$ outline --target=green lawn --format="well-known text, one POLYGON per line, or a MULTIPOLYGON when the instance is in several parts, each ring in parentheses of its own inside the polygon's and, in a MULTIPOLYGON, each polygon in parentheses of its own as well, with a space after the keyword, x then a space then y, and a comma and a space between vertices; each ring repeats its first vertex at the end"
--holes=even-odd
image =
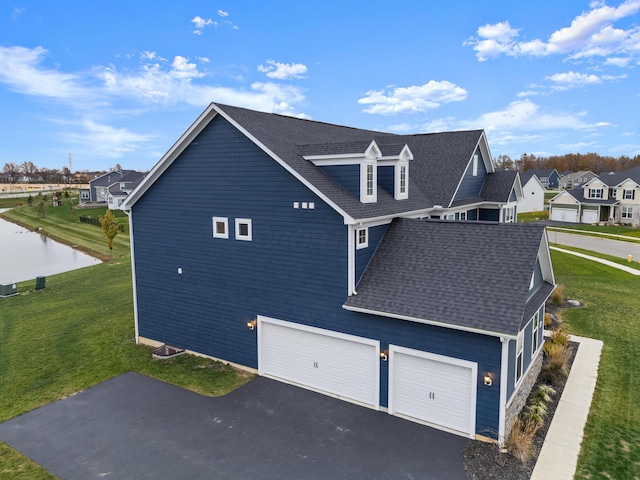
POLYGON ((640 259, 635 259, 630 262, 622 258, 578 248, 554 243, 550 243, 550 245, 561 249, 573 251, 594 257, 599 258, 610 261, 617 264, 640 270, 640 259))
MULTIPOLYGON (((165 361, 152 360, 151 348, 135 344, 130 260, 127 241, 116 261, 48 277, 45 290, 34 291, 35 281, 18 283, 19 296, 0 299, 0 422, 87 388, 125 372, 136 371, 208 395, 224 394, 245 383, 252 376, 219 362, 189 355, 184 355, 165 361)), ((0 441, 0 479, 47 479, 54 477, 0 441)), ((38 221, 47 229, 67 233, 91 229, 101 234, 101 228, 83 224, 76 225, 70 214, 66 226, 61 213, 57 226, 51 223, 56 217, 52 215, 38 221)), ((32 221, 31 211, 23 211, 25 222, 32 221)), ((95 237, 86 233, 85 240, 94 249, 99 248, 88 240, 95 237)))
POLYGON ((598 381, 584 438, 576 478, 583 479, 629 479, 640 478, 640 388, 640 320, 638 313, 640 306, 640 278, 584 259, 557 252, 552 253, 557 282, 563 284, 568 297, 586 302, 586 306, 582 308, 565 310, 562 315, 570 333, 603 340, 604 344, 599 371, 598 381))
POLYGON ((545 220, 549 218, 549 211, 540 211, 536 212, 532 212, 518 213, 517 218, 518 223, 526 223, 538 221, 545 220))

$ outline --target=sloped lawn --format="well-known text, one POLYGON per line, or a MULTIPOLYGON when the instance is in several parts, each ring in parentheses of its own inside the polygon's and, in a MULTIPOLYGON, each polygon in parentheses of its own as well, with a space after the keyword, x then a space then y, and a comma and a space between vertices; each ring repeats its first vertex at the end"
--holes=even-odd
POLYGON ((640 477, 640 278, 591 261, 557 252, 552 253, 557 282, 564 285, 567 296, 584 302, 586 307, 566 310, 562 314, 565 323, 572 334, 600 339, 604 342, 598 380, 582 446, 576 479, 633 479, 640 477))

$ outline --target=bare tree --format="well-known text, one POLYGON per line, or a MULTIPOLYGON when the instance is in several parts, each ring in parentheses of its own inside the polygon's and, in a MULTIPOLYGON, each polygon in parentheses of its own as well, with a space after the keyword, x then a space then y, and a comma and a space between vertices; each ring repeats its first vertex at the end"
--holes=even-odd
POLYGON ((20 174, 20 167, 16 164, 12 162, 7 162, 3 168, 3 173, 9 183, 15 183, 19 180, 20 174))

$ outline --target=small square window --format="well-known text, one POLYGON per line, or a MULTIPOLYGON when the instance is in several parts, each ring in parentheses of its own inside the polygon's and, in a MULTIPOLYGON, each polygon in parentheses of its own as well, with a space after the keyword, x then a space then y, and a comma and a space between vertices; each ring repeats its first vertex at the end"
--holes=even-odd
POLYGON ((235 238, 239 240, 252 241, 252 223, 251 219, 243 219, 237 218, 235 221, 235 238))
POLYGON ((221 238, 228 239, 228 219, 224 217, 213 217, 213 238, 221 238))
POLYGON ((368 246, 368 228, 361 228, 356 230, 356 248, 358 249, 367 248, 368 246))

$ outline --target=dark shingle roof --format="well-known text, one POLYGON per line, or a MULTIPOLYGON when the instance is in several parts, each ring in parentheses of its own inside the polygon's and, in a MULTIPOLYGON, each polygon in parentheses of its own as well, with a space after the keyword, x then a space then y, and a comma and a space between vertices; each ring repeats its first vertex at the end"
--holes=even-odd
POLYGON ((567 193, 571 194, 578 202, 589 204, 604 205, 614 205, 618 203, 618 199, 606 199, 588 198, 584 196, 585 190, 582 186, 574 189, 566 190, 566 194, 567 193))
POLYGON ((529 170, 523 173, 525 173, 530 172, 538 176, 538 178, 543 177, 549 177, 554 171, 558 172, 554 169, 532 169, 534 170, 529 170))
POLYGON ((358 293, 348 298, 344 306, 426 320, 464 328, 474 329, 501 334, 516 335, 526 320, 525 313, 540 307, 554 287, 545 281, 540 290, 529 300, 529 288, 541 241, 545 232, 543 224, 502 224, 490 222, 461 222, 408 219, 394 219, 356 288, 358 293))
POLYGON ((498 171, 493 174, 487 176, 480 195, 485 201, 504 202, 508 201, 517 176, 518 175, 516 171, 498 171))
POLYGON ((459 181, 481 138, 482 130, 413 135, 397 135, 336 125, 270 113, 259 112, 231 106, 216 104, 216 108, 223 112, 231 118, 354 219, 359 219, 398 214, 428 208, 437 205, 449 205, 459 181), (409 187, 409 199, 397 200, 379 189, 378 202, 364 204, 312 163, 304 159, 302 155, 319 155, 333 153, 356 153, 347 149, 352 148, 364 149, 374 139, 385 155, 397 154, 406 143, 415 157, 410 164, 409 187), (340 146, 337 151, 331 149, 336 145, 340 146))
POLYGON ((521 184, 524 186, 534 175, 536 175, 532 170, 526 172, 520 173, 521 184))
POLYGON ((617 172, 611 174, 604 173, 599 176, 599 179, 608 186, 612 187, 618 185, 628 179, 635 181, 636 183, 640 185, 640 166, 628 170, 617 172))

